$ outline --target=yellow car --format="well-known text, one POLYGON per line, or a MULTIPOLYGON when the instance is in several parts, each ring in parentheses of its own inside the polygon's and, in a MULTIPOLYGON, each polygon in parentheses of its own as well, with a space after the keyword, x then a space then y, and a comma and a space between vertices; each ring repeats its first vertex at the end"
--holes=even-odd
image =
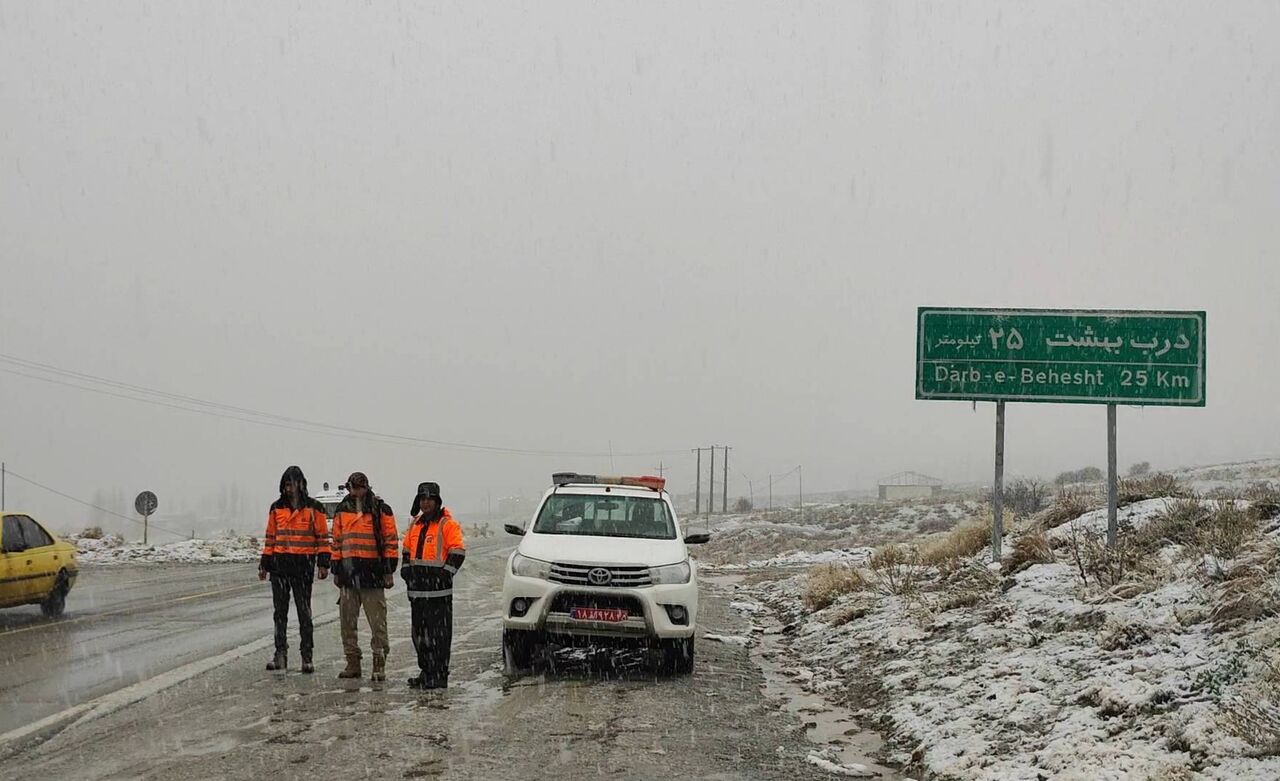
POLYGON ((67 594, 75 583, 78 573, 74 546, 58 539, 28 515, 21 513, 1 513, 0 518, 0 608, 38 603, 46 616, 62 615, 67 594))

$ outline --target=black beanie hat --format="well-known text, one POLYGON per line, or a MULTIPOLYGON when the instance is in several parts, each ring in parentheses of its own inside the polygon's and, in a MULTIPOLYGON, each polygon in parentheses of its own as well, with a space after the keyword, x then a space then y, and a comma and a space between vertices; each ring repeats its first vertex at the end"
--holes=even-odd
POLYGON ((412 502, 410 516, 418 515, 421 505, 422 498, 435 498, 439 510, 443 508, 443 501, 441 497, 439 484, 434 482, 423 482, 418 485, 417 492, 412 502))

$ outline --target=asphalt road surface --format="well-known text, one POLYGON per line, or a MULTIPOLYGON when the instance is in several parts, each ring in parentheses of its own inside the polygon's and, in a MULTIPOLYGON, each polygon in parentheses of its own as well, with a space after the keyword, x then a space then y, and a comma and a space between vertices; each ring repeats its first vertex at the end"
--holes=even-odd
MULTIPOLYGON (((407 601, 399 584, 389 595, 392 648, 386 684, 336 679, 342 664, 332 585, 316 582, 316 675, 297 673, 296 629, 291 625, 292 669, 285 674, 264 671, 270 650, 270 587, 256 580, 254 564, 86 569, 61 621, 42 619, 37 610, 0 611, 0 777, 244 779, 305 778, 592 779, 596 778, 827 779, 834 777, 805 761, 811 749, 798 718, 765 698, 761 671, 743 646, 699 640, 695 674, 676 678, 657 673, 641 653, 571 650, 556 654, 553 666, 512 683, 501 674, 499 596, 506 546, 474 546, 457 584, 452 688, 444 692, 414 693, 404 683, 416 670, 409 634, 407 601), (43 728, 14 736, 41 720, 43 728)), ((699 632, 740 633, 747 624, 716 585, 704 584, 699 632)), ((368 646, 367 626, 361 625, 361 645, 368 646)))

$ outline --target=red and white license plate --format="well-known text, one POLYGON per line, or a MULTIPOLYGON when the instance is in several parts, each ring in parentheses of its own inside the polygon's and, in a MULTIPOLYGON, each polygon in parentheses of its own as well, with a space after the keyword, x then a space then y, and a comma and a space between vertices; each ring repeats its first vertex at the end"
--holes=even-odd
POLYGON ((615 609, 576 607, 571 609, 571 618, 575 620, 602 622, 621 622, 628 618, 629 611, 625 609, 615 609))

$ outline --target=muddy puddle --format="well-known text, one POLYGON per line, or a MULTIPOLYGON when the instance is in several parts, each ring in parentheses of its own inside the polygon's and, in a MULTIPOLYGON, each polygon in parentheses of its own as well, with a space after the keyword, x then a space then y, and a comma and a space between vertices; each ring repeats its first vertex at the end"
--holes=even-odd
MULTIPOLYGON (((841 767, 826 766, 833 776, 873 778, 889 781, 908 781, 908 777, 897 770, 880 764, 874 757, 885 743, 879 733, 864 728, 851 711, 804 688, 799 678, 793 675, 795 663, 789 659, 782 641, 782 627, 768 608, 739 596, 730 604, 734 609, 747 616, 752 625, 750 654, 763 673, 765 680, 762 690, 766 697, 803 724, 805 737, 813 747, 820 767, 824 761, 841 767)), ((716 585, 731 590, 743 580, 741 575, 720 575, 710 580, 716 585)))

